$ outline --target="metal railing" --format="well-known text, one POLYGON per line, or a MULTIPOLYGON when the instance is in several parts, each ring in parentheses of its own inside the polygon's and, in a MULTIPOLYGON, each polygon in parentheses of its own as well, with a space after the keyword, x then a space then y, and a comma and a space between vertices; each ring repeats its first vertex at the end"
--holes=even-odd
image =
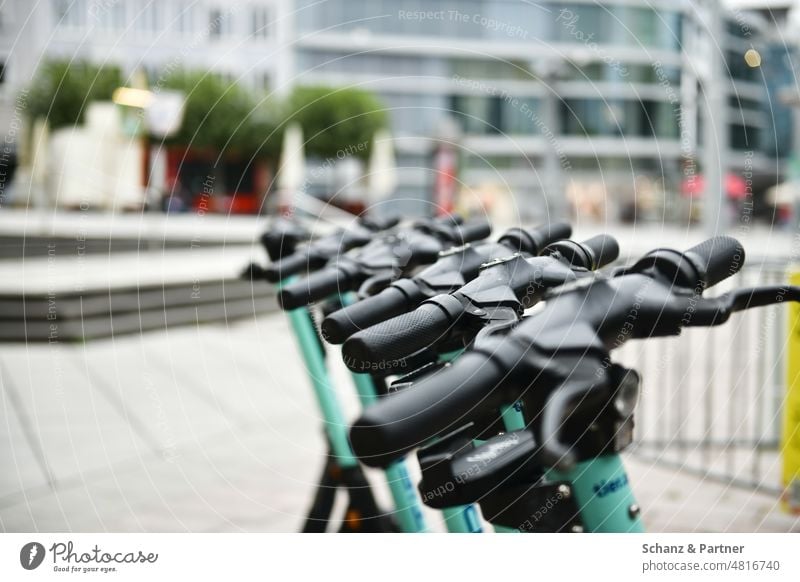
MULTIPOLYGON (((688 328, 678 337, 628 342, 616 355, 618 361, 639 371, 642 376, 642 391, 636 417, 635 445, 631 450, 635 456, 730 484, 775 493, 781 492, 779 446, 785 389, 786 330, 788 315, 785 305, 779 304, 734 315, 725 325, 713 328, 688 328)), ((787 283, 788 263, 771 259, 767 261, 749 260, 751 264, 712 293, 722 292, 732 287, 787 283)))

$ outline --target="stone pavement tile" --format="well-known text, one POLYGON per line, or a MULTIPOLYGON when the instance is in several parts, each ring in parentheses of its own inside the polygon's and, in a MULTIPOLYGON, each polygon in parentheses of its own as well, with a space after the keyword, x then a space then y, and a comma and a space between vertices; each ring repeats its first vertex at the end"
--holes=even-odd
POLYGON ((262 434, 245 435, 221 435, 204 446, 182 449, 182 455, 168 461, 155 455, 147 459, 126 462, 102 475, 93 475, 84 482, 71 482, 67 491, 60 490, 32 499, 29 504, 22 500, 12 507, 0 507, 0 518, 5 529, 11 531, 28 531, 45 529, 85 531, 296 531, 310 500, 318 469, 316 464, 295 456, 268 454, 273 442, 262 434))
MULTIPOLYGON (((0 514, 6 531, 55 531, 59 532, 78 531, 107 531, 103 524, 103 517, 86 483, 76 483, 69 487, 57 489, 44 494, 37 494, 12 506, 0 508, 0 514)), ((124 511, 124 507, 119 506, 116 510, 117 515, 124 511)))
POLYGON ((5 381, 0 388, 0 468, 0 506, 5 496, 30 488, 44 486, 49 482, 48 470, 36 456, 31 446, 31 440, 35 440, 35 434, 29 429, 26 434, 15 407, 20 405, 19 398, 16 393, 10 392, 17 389, 5 381))
POLYGON ((46 495, 28 499, 15 504, 0 508, 0 521, 3 533, 24 532, 55 531, 67 531, 67 521, 64 517, 58 504, 57 498, 53 495, 46 495))
MULTIPOLYGON (((206 351, 214 354, 216 366, 208 369, 209 378, 208 387, 226 385, 230 406, 242 408, 241 412, 270 428, 281 441, 290 442, 309 431, 316 435, 321 434, 322 422, 306 370, 290 335, 285 317, 279 314, 254 321, 243 321, 230 326, 216 325, 205 326, 206 332, 198 336, 206 351), (227 374, 227 383, 223 374, 227 374)), ((336 377, 336 384, 341 398, 345 401, 354 394, 350 377, 336 377)), ((329 349, 329 362, 336 369, 338 355, 329 349)))
POLYGON ((56 480, 62 479, 111 465, 121 459, 147 452, 150 446, 124 418, 123 413, 92 379, 81 364, 74 347, 60 346, 52 350, 48 347, 27 350, 9 347, 0 357, 0 362, 17 389, 23 407, 43 450, 48 463, 56 480))
POLYGON ((800 532, 800 518, 783 514, 780 509, 776 498, 770 495, 733 487, 662 466, 652 462, 638 459, 632 455, 626 455, 626 465, 634 492, 642 509, 645 523, 649 531, 704 532, 800 532))
POLYGON ((95 374, 125 407, 138 424, 136 428, 147 434, 154 448, 165 455, 176 454, 176 449, 184 443, 201 442, 207 437, 229 428, 237 420, 227 418, 222 411, 208 403, 187 380, 182 370, 196 365, 196 359, 190 358, 172 363, 150 355, 152 350, 146 340, 132 341, 126 337, 126 341, 112 340, 93 343, 84 356, 87 361, 104 363, 94 366, 95 374))
MULTIPOLYGON (((298 462, 297 458, 276 456, 270 459, 268 452, 257 449, 270 447, 270 441, 261 435, 236 440, 232 435, 222 435, 202 449, 187 451, 171 463, 160 461, 148 465, 148 476, 140 468, 122 473, 116 484, 106 479, 96 490, 98 497, 111 498, 109 490, 120 489, 133 509, 141 528, 147 531, 214 531, 215 526, 223 526, 229 530, 281 531, 277 523, 295 523, 307 504, 317 471, 313 464, 298 462)), ((131 522, 119 524, 123 529, 131 522)))
MULTIPOLYGON (((291 415, 297 418, 314 410, 310 390, 306 385, 302 364, 291 342, 276 343, 274 347, 265 348, 257 336, 246 333, 244 340, 232 343, 229 336, 236 334, 218 326, 203 326, 199 328, 186 328, 150 338, 144 351, 144 357, 154 365, 160 367, 178 383, 219 414, 239 424, 255 421, 267 421, 275 415, 291 415)), ((285 334, 284 328, 269 330, 271 335, 285 334)))

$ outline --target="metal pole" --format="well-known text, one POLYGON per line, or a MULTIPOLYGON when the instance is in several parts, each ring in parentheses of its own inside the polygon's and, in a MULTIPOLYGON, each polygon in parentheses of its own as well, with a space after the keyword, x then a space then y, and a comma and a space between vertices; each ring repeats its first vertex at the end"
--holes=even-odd
POLYGON ((558 103, 560 98, 554 92, 553 84, 556 80, 556 74, 552 72, 545 77, 547 85, 544 97, 542 101, 542 115, 545 127, 552 137, 546 136, 544 159, 544 199, 548 206, 548 219, 552 221, 557 220, 570 220, 566 198, 566 194, 563 184, 561 163, 557 149, 557 142, 562 136, 558 103))
POLYGON ((702 172, 705 178, 703 216, 703 227, 707 236, 715 236, 727 228, 728 219, 725 209, 725 178, 728 166, 729 129, 726 112, 727 106, 726 92, 727 82, 727 74, 725 70, 723 11, 719 0, 710 0, 706 5, 706 21, 701 34, 705 34, 707 43, 700 43, 709 47, 708 54, 703 57, 709 59, 709 70, 703 84, 704 103, 703 150, 703 165, 702 172))

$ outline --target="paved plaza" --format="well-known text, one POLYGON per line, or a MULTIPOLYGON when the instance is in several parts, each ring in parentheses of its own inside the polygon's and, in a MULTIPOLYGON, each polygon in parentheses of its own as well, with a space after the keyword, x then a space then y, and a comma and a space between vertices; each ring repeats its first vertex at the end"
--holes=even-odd
MULTIPOLYGON (((282 313, 230 323, 179 328, 77 344, 5 344, 0 355, 2 383, 0 446, 0 529, 7 531, 117 531, 136 532, 297 531, 307 507, 324 452, 319 420, 304 371, 282 313)), ((627 466, 648 527, 655 531, 800 531, 800 521, 779 512, 774 496, 731 488, 627 455, 627 466)), ((351 419, 358 408, 345 371, 332 352, 334 374, 351 419)), ((442 528, 440 516, 432 512, 429 517, 433 530, 442 528)), ((390 503, 379 479, 374 479, 385 507, 390 503)))

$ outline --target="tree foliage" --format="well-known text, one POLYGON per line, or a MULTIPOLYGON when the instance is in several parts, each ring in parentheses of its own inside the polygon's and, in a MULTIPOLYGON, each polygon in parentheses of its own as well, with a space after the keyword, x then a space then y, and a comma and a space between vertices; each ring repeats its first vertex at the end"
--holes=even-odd
POLYGON ((183 122, 178 134, 170 138, 170 142, 189 147, 213 149, 239 153, 269 155, 275 154, 281 144, 275 130, 276 105, 262 99, 237 83, 229 82, 212 73, 199 71, 186 71, 178 70, 159 81, 159 86, 182 91, 187 98, 183 122))
MULTIPOLYGON (((386 125, 387 115, 381 103, 372 93, 360 89, 311 86, 296 88, 284 103, 280 103, 210 72, 178 69, 150 82, 152 91, 171 89, 182 91, 187 99, 183 123, 178 133, 166 142, 186 147, 273 158, 279 152, 286 121, 297 121, 303 127, 308 155, 335 157, 341 150, 366 158, 375 132, 386 125)), ((41 65, 27 95, 30 115, 47 117, 52 129, 84 123, 86 109, 92 100, 110 100, 115 89, 124 85, 125 81, 119 68, 114 66, 98 66, 84 61, 52 60, 41 65)))
POLYGON ((42 63, 28 94, 28 110, 33 117, 46 117, 52 129, 83 123, 86 109, 93 100, 110 100, 114 90, 123 84, 120 68, 111 66, 100 67, 87 62, 71 62, 67 60, 53 60, 42 63))
POLYGON ((372 93, 358 88, 337 88, 321 86, 307 86, 296 88, 288 98, 288 119, 298 122, 303 128, 307 154, 323 157, 335 157, 339 151, 351 151, 360 157, 367 157, 375 131, 386 126, 387 116, 383 105, 372 93))

